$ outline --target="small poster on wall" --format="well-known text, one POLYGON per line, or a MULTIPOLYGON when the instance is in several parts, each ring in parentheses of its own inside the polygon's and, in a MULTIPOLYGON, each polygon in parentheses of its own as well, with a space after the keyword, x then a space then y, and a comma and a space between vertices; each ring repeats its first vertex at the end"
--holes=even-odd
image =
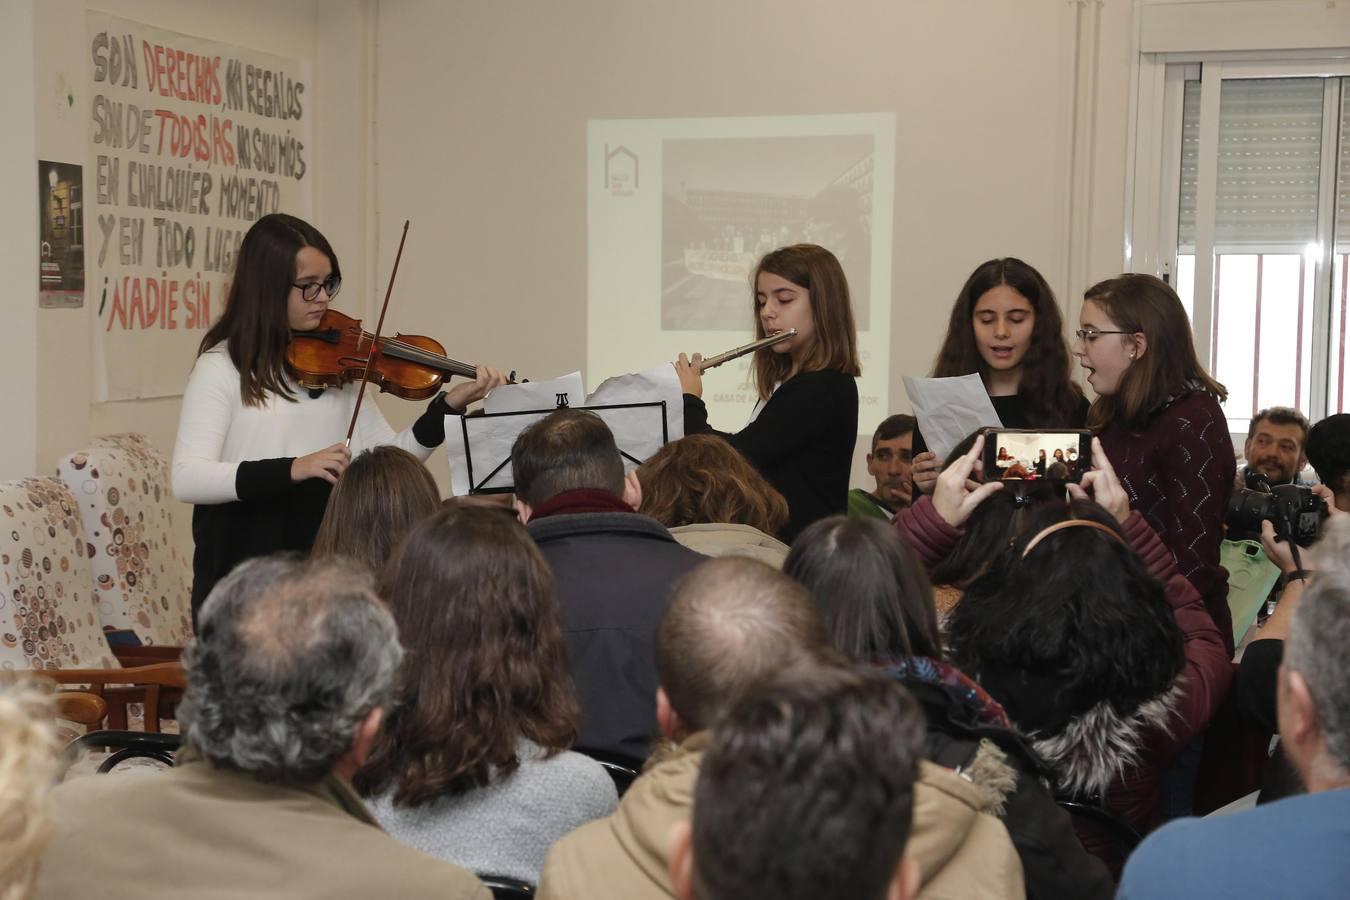
POLYGON ((39 237, 39 307, 44 308, 81 308, 84 303, 84 224, 82 190, 82 167, 78 165, 46 161, 38 161, 39 237))
POLYGON ((311 64, 88 10, 86 16, 89 57, 89 182, 91 217, 89 263, 94 294, 94 397, 97 402, 180 395, 206 330, 221 314, 237 251, 247 229, 264 214, 284 212, 308 218, 311 204, 312 124, 311 64))

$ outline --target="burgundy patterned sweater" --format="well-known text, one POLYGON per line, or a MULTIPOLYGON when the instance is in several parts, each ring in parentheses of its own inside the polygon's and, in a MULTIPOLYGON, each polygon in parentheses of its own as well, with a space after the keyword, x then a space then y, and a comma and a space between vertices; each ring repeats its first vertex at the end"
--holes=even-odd
POLYGON ((1140 512, 1172 553, 1180 571, 1198 591, 1224 639, 1230 657, 1233 651, 1232 619, 1227 600, 1227 573, 1218 563, 1224 516, 1236 477, 1236 460, 1224 413, 1215 399, 1201 390, 1191 390, 1181 394, 1154 413, 1143 433, 1135 433, 1113 423, 1099 435, 1104 448, 1130 498, 1132 508, 1140 512))

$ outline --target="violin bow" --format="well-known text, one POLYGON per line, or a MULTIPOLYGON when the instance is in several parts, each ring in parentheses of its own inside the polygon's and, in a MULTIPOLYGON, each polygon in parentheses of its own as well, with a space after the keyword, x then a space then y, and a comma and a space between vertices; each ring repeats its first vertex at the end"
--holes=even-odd
POLYGON ((362 378, 359 387, 356 403, 346 436, 345 446, 349 448, 358 419, 366 388, 369 382, 373 363, 378 354, 383 325, 391 297, 394 284, 405 243, 410 221, 405 220, 400 241, 391 273, 382 307, 366 361, 362 378))

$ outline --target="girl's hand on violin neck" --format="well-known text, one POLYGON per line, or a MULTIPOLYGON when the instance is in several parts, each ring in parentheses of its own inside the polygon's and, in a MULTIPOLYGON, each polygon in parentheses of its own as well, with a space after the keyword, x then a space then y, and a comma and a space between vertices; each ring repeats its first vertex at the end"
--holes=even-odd
POLYGON ((700 367, 702 362, 702 354, 694 353, 692 359, 682 352, 677 361, 673 364, 677 373, 683 393, 690 394, 697 397, 701 397, 703 391, 700 367))
POLYGON ((476 366, 476 378, 472 381, 464 381, 448 390, 446 396, 447 405, 460 412, 464 412, 470 404, 482 399, 494 389, 508 383, 507 377, 499 370, 486 366, 476 366))
POLYGON ((329 447, 311 454, 294 459, 291 468, 291 481, 297 483, 313 478, 319 478, 334 484, 346 469, 350 461, 351 453, 344 443, 337 443, 329 447))

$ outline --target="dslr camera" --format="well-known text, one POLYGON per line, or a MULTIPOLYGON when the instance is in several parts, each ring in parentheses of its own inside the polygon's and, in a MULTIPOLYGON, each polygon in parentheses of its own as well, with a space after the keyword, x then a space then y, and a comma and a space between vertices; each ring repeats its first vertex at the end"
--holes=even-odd
POLYGON ((1266 520, 1272 521, 1277 539, 1290 540, 1302 547, 1308 547, 1316 541, 1320 533, 1321 524, 1327 515, 1327 506, 1324 500, 1307 487, 1291 484, 1271 486, 1259 472, 1248 470, 1246 474, 1246 488, 1235 491, 1230 500, 1225 518, 1228 540, 1260 540, 1261 523, 1266 520))

